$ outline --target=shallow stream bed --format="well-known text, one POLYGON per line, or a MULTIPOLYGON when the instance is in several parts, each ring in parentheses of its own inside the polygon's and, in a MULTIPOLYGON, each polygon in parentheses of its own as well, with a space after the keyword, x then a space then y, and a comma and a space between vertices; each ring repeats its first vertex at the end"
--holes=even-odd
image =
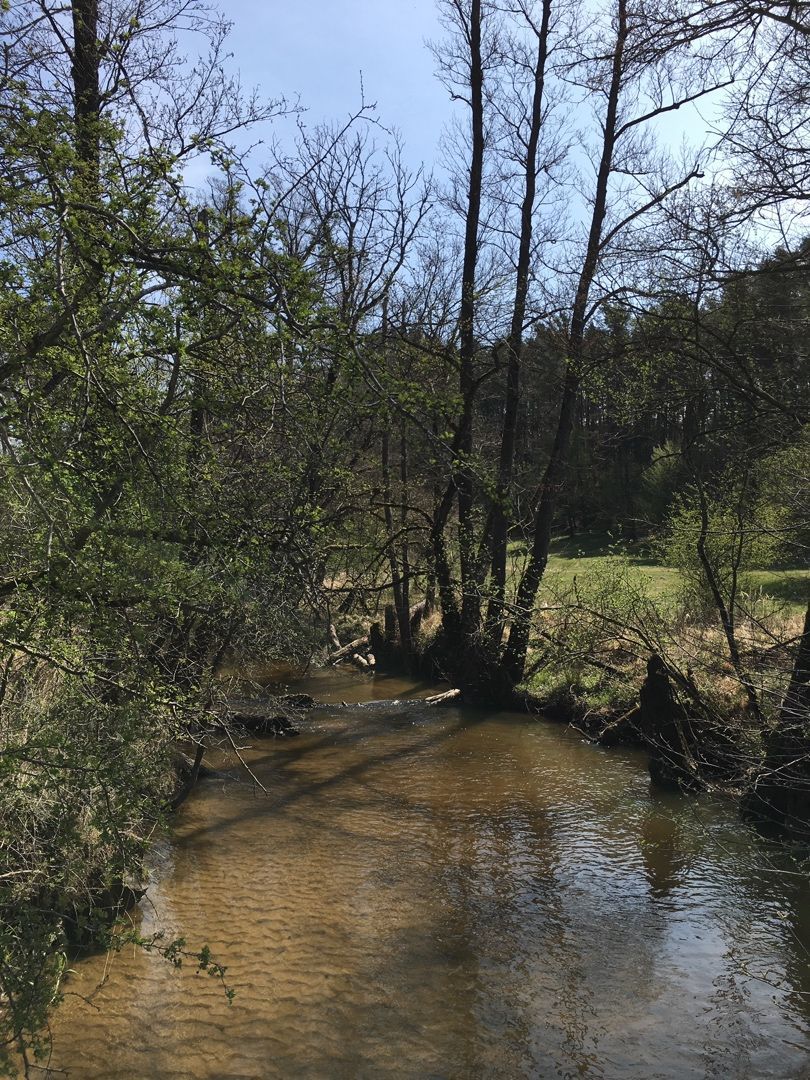
MULTIPOLYGON (((230 1007, 218 981, 138 951, 84 960, 66 985, 68 996, 55 1017, 52 1065, 76 1080, 198 1080, 466 1078, 810 1078, 810 883, 789 856, 742 825, 730 802, 653 793, 642 753, 594 748, 566 728, 514 714, 388 703, 382 705, 313 710, 304 717, 301 736, 293 740, 253 739, 245 757, 269 794, 258 793, 235 762, 223 762, 228 778, 205 782, 180 811, 171 834, 156 847, 152 886, 135 917, 145 935, 159 929, 212 949, 237 997, 230 1007)), ((418 696, 428 691, 393 680, 331 674, 294 686, 326 701, 418 696)))

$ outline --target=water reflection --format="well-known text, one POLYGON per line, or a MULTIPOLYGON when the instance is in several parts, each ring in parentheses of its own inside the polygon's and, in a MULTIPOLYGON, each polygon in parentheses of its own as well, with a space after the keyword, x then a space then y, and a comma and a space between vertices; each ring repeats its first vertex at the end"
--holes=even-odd
POLYGON ((642 818, 640 830, 640 851, 646 877, 649 883, 651 896, 658 900, 664 900, 681 885, 690 862, 688 849, 685 843, 679 813, 682 809, 675 795, 659 793, 652 789, 649 808, 642 818))
MULTIPOLYGON (((54 1065, 83 1080, 447 1077, 558 1077, 651 1078, 797 1076, 810 1066, 807 1011, 810 894, 803 877, 769 872, 777 851, 738 823, 732 807, 706 800, 651 796, 644 760, 634 753, 596 751, 560 728, 512 716, 408 706, 314 711, 301 737, 288 743, 258 740, 247 757, 270 794, 263 798, 237 777, 207 785, 184 807, 143 917, 146 930, 162 925, 196 943, 207 942, 226 964, 238 998, 230 1010, 215 982, 137 953, 119 958, 93 1009, 77 997, 69 1000, 56 1021, 54 1065)), ((85 995, 104 969, 102 958, 82 964, 71 986, 85 995)), ((339 700, 350 698, 351 683, 332 675, 322 691, 339 700)), ((371 681, 359 683, 367 699, 383 696, 371 681)), ((388 683, 385 690, 399 698, 410 687, 388 683)))

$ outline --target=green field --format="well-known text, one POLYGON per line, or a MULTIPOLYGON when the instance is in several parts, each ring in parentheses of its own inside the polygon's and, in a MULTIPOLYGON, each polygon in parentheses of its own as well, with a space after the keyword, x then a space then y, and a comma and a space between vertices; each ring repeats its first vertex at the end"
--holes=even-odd
MULTIPOLYGON (((679 572, 674 568, 660 564, 643 546, 624 543, 604 534, 595 535, 585 534, 574 538, 557 538, 552 541, 550 557, 547 570, 547 586, 553 589, 555 585, 564 585, 608 565, 610 560, 620 557, 627 559, 631 566, 639 570, 646 580, 652 597, 658 600, 674 599, 681 583, 679 572)), ((797 612, 805 610, 810 591, 810 570, 791 567, 751 571, 746 576, 746 587, 756 589, 777 601, 781 601, 797 612)), ((518 543, 509 546, 514 568, 519 566, 525 547, 518 543)))

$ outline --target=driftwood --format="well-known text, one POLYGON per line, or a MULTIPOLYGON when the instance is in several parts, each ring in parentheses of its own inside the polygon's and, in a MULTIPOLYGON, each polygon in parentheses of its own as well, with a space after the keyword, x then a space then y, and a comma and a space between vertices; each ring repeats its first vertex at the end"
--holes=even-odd
POLYGON ((368 644, 368 636, 365 635, 356 639, 332 653, 328 658, 329 664, 334 664, 347 657, 358 649, 368 644))
POLYGON ((430 706, 434 706, 446 704, 458 699, 461 695, 461 689, 455 688, 439 694, 433 695, 423 699, 422 703, 430 706))
POLYGON ((193 761, 178 753, 175 758, 175 768, 177 772, 179 783, 175 791, 167 802, 167 810, 175 812, 190 794, 197 782, 200 775, 205 748, 202 743, 198 743, 193 761))

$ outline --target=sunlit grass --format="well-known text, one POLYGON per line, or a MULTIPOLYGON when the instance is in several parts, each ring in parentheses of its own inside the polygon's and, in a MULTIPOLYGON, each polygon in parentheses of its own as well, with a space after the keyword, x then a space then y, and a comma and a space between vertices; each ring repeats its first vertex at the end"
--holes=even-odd
MULTIPOLYGON (((553 539, 545 581, 545 589, 552 590, 569 585, 576 579, 597 572, 617 557, 624 558, 644 576, 652 600, 676 600, 682 579, 676 569, 657 562, 649 548, 620 541, 607 534, 585 534, 574 538, 566 537, 553 539)), ((810 591, 810 573, 806 569, 774 569, 752 571, 747 576, 746 586, 784 604, 792 611, 804 611, 810 591)), ((510 560, 514 571, 519 569, 525 557, 525 545, 519 542, 510 545, 510 560)))

